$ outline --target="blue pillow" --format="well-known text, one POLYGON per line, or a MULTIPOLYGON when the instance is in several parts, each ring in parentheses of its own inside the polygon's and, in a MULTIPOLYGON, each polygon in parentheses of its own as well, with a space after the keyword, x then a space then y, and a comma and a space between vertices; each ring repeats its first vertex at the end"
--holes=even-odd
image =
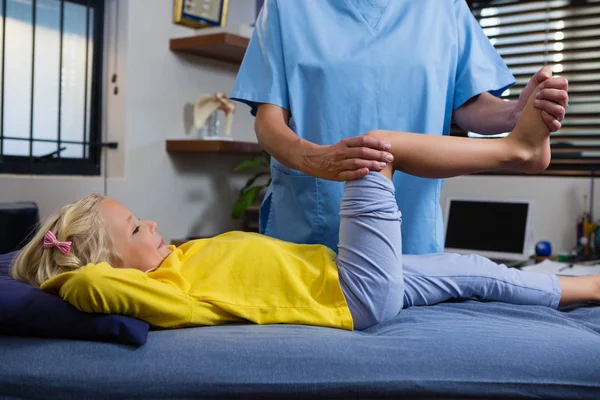
POLYGON ((18 253, 17 251, 5 254, 0 254, 0 277, 8 277, 9 275, 9 268, 12 261, 16 256, 18 253))
POLYGON ((100 341, 108 341, 123 344, 140 346, 146 342, 149 326, 146 322, 129 317, 117 315, 91 314, 81 312, 57 296, 43 291, 35 287, 13 279, 9 277, 9 267, 17 252, 0 255, 0 334, 15 336, 29 336, 100 341))

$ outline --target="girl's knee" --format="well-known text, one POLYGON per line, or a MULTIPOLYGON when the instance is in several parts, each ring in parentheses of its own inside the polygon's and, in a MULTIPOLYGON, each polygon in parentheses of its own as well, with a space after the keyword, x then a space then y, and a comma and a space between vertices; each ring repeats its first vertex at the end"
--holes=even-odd
POLYGON ((389 137, 390 132, 389 131, 379 130, 372 130, 365 133, 364 136, 372 137, 385 140, 389 137))

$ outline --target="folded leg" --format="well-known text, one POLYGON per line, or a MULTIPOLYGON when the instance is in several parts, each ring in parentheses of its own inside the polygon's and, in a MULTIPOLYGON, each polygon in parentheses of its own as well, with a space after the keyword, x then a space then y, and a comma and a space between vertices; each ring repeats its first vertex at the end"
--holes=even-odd
POLYGON ((337 262, 340 282, 353 318, 355 329, 364 329, 377 323, 394 317, 402 310, 403 292, 401 225, 401 215, 394 196, 394 186, 390 179, 379 173, 372 172, 364 178, 346 182, 340 212, 341 218, 337 262))

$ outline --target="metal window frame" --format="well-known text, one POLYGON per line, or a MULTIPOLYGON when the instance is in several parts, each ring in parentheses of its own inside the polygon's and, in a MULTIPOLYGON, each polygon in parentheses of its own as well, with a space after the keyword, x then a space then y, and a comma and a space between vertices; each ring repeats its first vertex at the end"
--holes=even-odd
MULTIPOLYGON (((32 142, 48 142, 47 138, 43 140, 33 138, 33 106, 31 106, 29 139, 23 139, 30 142, 30 156, 2 155, 3 139, 7 139, 3 134, 3 119, 4 113, 0 112, 0 174, 70 175, 97 176, 101 174, 102 132, 103 66, 104 44, 104 0, 59 0, 61 5, 61 33, 59 61, 62 64, 62 33, 64 25, 64 3, 73 3, 86 6, 89 14, 89 9, 94 9, 93 20, 89 21, 86 27, 86 35, 89 34, 90 21, 93 29, 93 58, 91 75, 86 71, 86 78, 90 79, 89 100, 89 119, 87 118, 88 108, 88 80, 85 85, 84 125, 89 124, 89 141, 86 141, 85 125, 82 134, 82 141, 77 143, 84 145, 84 153, 81 158, 64 158, 60 156, 60 143, 74 143, 60 140, 60 127, 61 119, 58 117, 58 137, 56 141, 49 141, 57 144, 57 151, 51 155, 40 157, 31 155, 32 142)), ((4 111, 5 100, 3 91, 5 76, 4 62, 5 36, 5 23, 3 29, 0 47, 2 54, 2 71, 0 78, 0 111, 4 111)), ((2 0, 2 18, 6 18, 6 8, 7 0, 2 0)), ((32 25, 35 30, 35 10, 36 0, 33 0, 32 25)), ((59 115, 61 111, 61 87, 59 83, 59 115)), ((32 60, 32 79, 35 66, 35 56, 32 60)), ((32 53, 35 54, 35 33, 33 39, 32 53)), ((31 101, 33 105, 34 82, 32 81, 32 90, 31 101)), ((89 53, 86 48, 86 60, 89 53)), ((61 74, 58 78, 60 83, 61 74)))

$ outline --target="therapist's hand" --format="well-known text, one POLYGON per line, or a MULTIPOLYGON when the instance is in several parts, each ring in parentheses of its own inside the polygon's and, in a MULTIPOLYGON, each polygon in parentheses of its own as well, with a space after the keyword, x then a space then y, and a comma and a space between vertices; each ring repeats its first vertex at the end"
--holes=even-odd
POLYGON ((314 177, 336 181, 354 180, 366 176, 370 170, 379 171, 385 168, 387 163, 393 161, 393 156, 389 151, 390 145, 382 140, 368 136, 358 136, 343 139, 332 145, 320 146, 316 145, 304 151, 302 156, 303 160, 301 170, 305 173, 314 177))
POLYGON ((548 67, 544 67, 537 72, 530 80, 528 84, 523 90, 520 96, 513 116, 515 125, 521 112, 525 106, 529 98, 539 84, 542 84, 541 89, 534 104, 536 108, 542 110, 541 115, 551 132, 555 132, 561 128, 563 119, 568 108, 568 82, 566 78, 560 77, 552 77, 552 72, 548 67))

